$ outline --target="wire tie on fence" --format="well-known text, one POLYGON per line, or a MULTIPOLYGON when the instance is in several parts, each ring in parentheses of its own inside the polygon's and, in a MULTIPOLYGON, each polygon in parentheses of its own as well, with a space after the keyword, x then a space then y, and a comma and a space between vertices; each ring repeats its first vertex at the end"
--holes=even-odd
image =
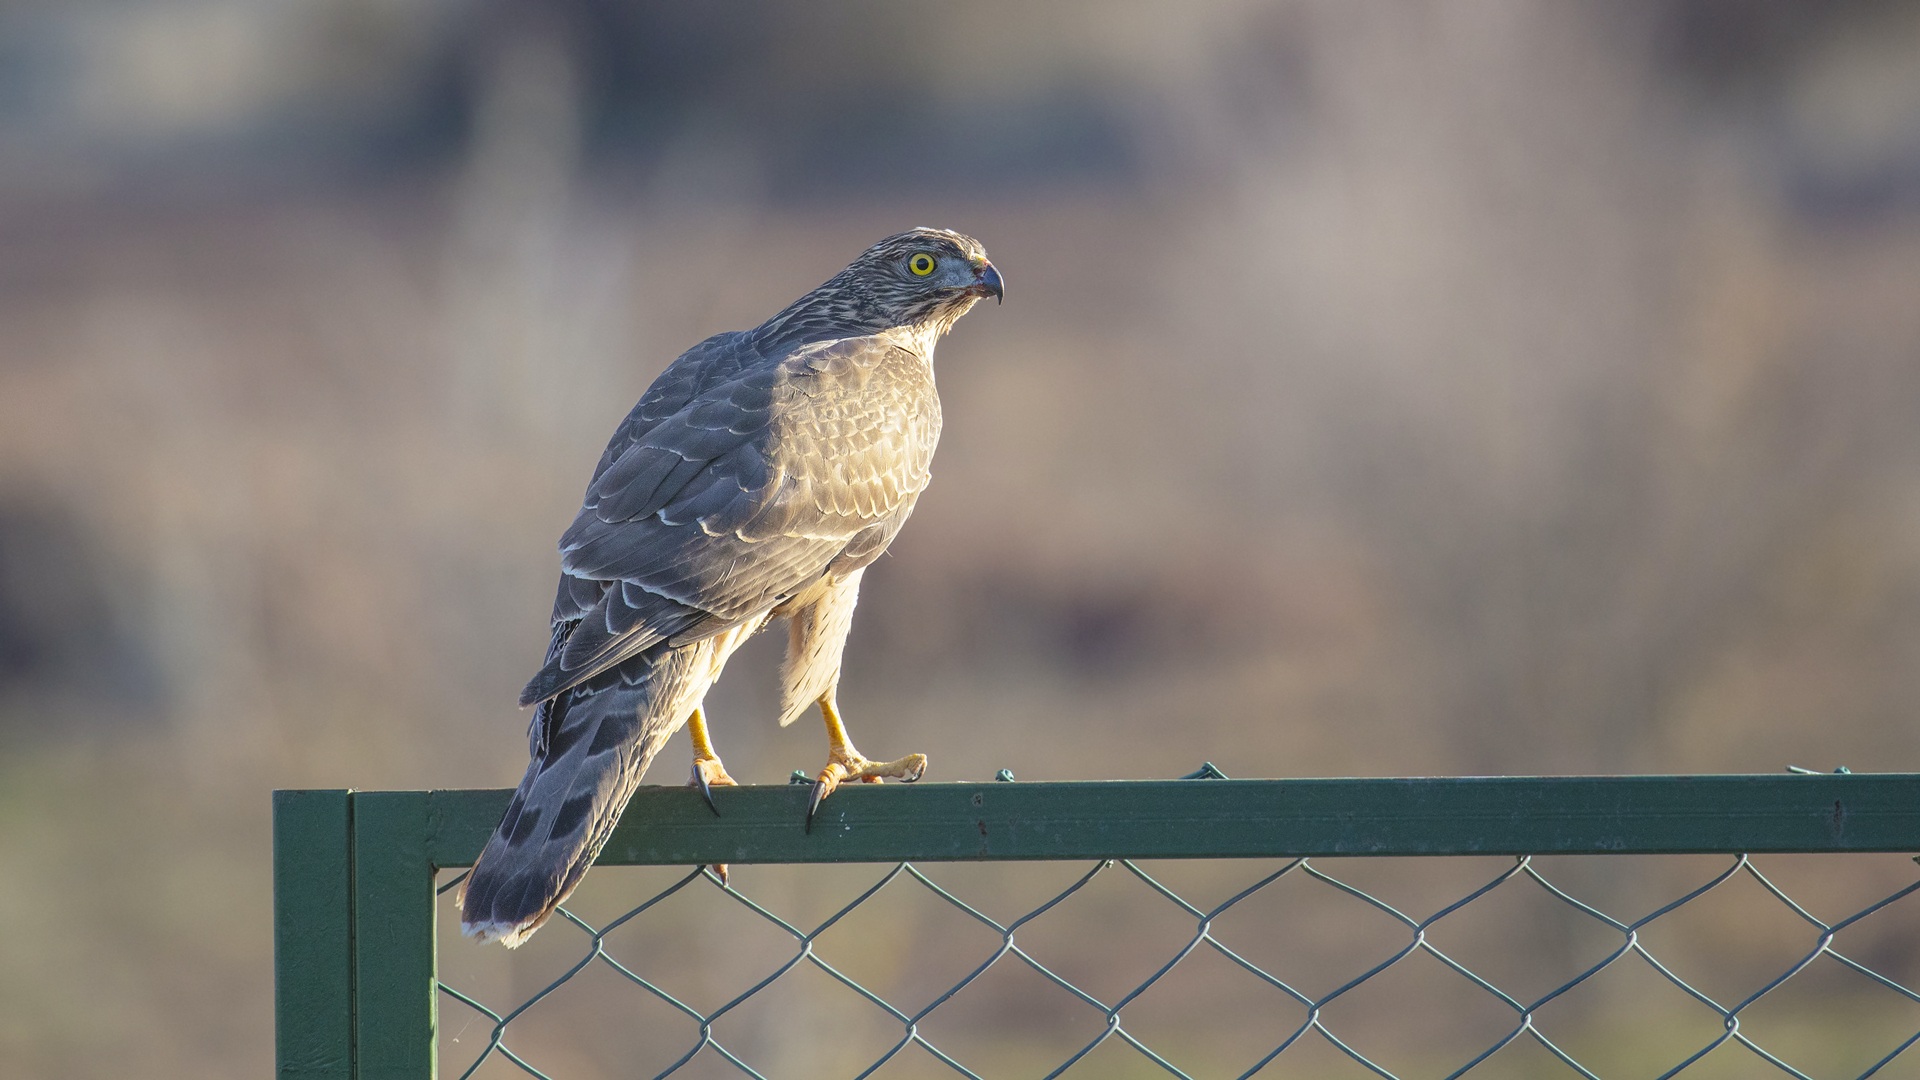
POLYGON ((1015 782, 1015 776, 1011 769, 1003 768, 996 773, 995 778, 996 782, 1015 782))
POLYGON ((796 769, 791 773, 788 783, 791 785, 809 785, 814 782, 813 778, 801 770, 796 769))
POLYGON ((1230 779, 1210 761, 1204 763, 1199 770, 1178 778, 1188 780, 1217 779, 1230 779))
MULTIPOLYGON (((1787 771, 1794 774, 1805 775, 1828 775, 1816 770, 1789 765, 1787 771)), ((1838 766, 1831 773, 1838 775, 1853 775, 1853 771, 1848 766, 1838 766)))

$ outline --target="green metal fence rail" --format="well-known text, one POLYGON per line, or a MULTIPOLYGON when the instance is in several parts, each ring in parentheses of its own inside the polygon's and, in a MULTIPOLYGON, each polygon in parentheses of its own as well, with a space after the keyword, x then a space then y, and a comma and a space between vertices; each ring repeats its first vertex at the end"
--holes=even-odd
MULTIPOLYGON (((1099 1035, 1053 1071, 1061 1074, 1102 1043, 1119 1039, 1171 1076, 1187 1075, 1126 1028, 1124 1009, 1197 949, 1222 956, 1292 1001, 1297 1017, 1243 1076, 1251 1076, 1307 1039, 1322 1040, 1378 1076, 1395 1074, 1346 1043, 1321 1018, 1326 1004, 1414 953, 1431 956, 1512 1011, 1510 1030, 1452 1075, 1465 1073, 1516 1039, 1538 1043, 1579 1076, 1596 1076, 1534 1024, 1535 1011, 1617 961, 1639 960, 1720 1017, 1724 1031, 1664 1073, 1671 1076, 1725 1043, 1744 1048, 1772 1074, 1805 1076, 1740 1030, 1741 1012, 1822 957, 1847 966, 1884 991, 1920 1005, 1920 993, 1836 949, 1835 934, 1920 889, 1917 881, 1838 921, 1822 922, 1774 885, 1749 857, 1769 853, 1920 852, 1920 774, 1740 776, 1232 780, 854 785, 825 803, 810 832, 802 828, 806 786, 716 788, 717 818, 693 789, 642 787, 600 857, 600 865, 683 865, 688 876, 598 928, 565 911, 543 933, 578 932, 586 951, 577 965, 518 1007, 495 1009, 438 982, 435 930, 436 873, 471 865, 510 798, 511 791, 278 791, 274 793, 277 1070, 282 1078, 420 1079, 436 1076, 440 1001, 483 1018, 493 1033, 465 1074, 491 1058, 545 1076, 506 1040, 513 1018, 583 969, 600 963, 683 1014, 698 1032, 666 1076, 708 1049, 747 1076, 762 1076, 715 1035, 715 1021, 799 964, 821 970, 900 1024, 900 1040, 866 1070, 871 1073, 911 1048, 963 1076, 977 1075, 925 1036, 920 1021, 997 963, 1024 964, 1104 1018, 1099 1035), (716 888, 793 938, 793 957, 719 1010, 702 1013, 626 966, 605 949, 606 933, 696 883, 716 888), (1211 930, 1221 912, 1287 875, 1308 875, 1399 921, 1405 948, 1328 994, 1308 995, 1243 957, 1211 930), (895 881, 927 889, 1001 938, 972 974, 922 1009, 908 1013, 869 991, 813 950, 816 937, 895 881), (1187 945, 1129 994, 1104 1001, 1046 967, 1018 945, 1022 927, 1109 871, 1133 875, 1193 921, 1187 945), (1514 997, 1428 941, 1427 929, 1503 882, 1527 879, 1621 938, 1611 955, 1543 997, 1514 997), (1717 1001, 1670 972, 1639 940, 1643 928, 1736 876, 1753 879, 1806 924, 1807 950, 1774 980, 1742 1001, 1717 1001), (1726 868, 1661 908, 1626 919, 1597 910, 1537 872, 1532 856, 1637 854, 1725 854, 1726 868), (885 863, 872 887, 819 927, 798 927, 695 867, 720 863, 885 863), (1313 865, 1322 856, 1514 856, 1506 870, 1437 911, 1406 913, 1313 865), (1092 864, 1078 882, 1019 920, 997 923, 930 879, 913 864, 980 860, 1080 860, 1092 864), (1195 906, 1136 864, 1139 859, 1292 859, 1211 910, 1195 906)), ((1860 1076, 1873 1075, 1920 1041, 1917 1029, 1860 1076)))

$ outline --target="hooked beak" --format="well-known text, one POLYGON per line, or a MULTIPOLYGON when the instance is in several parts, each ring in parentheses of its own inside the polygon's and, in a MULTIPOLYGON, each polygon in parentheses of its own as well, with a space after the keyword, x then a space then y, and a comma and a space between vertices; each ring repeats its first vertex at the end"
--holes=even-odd
POLYGON ((983 262, 975 271, 976 281, 968 290, 977 296, 993 295, 996 299, 996 304, 1004 301, 1003 280, 995 267, 990 263, 983 262))

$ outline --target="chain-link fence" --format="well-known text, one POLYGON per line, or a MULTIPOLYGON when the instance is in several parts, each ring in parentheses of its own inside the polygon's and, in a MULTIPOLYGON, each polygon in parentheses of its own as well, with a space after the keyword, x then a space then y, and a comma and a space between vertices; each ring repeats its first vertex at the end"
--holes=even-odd
POLYGON ((448 1076, 639 1077, 1282 1077, 1867 1077, 1920 1076, 1920 881, 1909 853, 1920 849, 1920 775, 939 784, 849 789, 828 802, 811 833, 799 827, 805 789, 721 789, 718 818, 688 789, 644 789, 569 906, 517 952, 459 940, 451 892, 497 820, 509 792, 280 792, 275 804, 277 1024, 280 1076, 367 1078, 448 1076))
MULTIPOLYGON (((756 997, 805 967, 826 974, 842 992, 842 1012, 884 1016, 896 1039, 850 1075, 865 1079, 906 1055, 920 1055, 955 1075, 979 1079, 996 1074, 930 1036, 930 1019, 999 965, 1022 965, 1098 1022, 1098 1033, 1032 1073, 1050 1078, 1067 1074, 1105 1044, 1123 1045, 1151 1075, 1202 1076, 1128 1027, 1129 1008, 1200 952, 1211 953, 1251 976, 1265 994, 1270 1047, 1245 1063, 1210 1062, 1204 1075, 1301 1075, 1285 1067, 1305 1049, 1332 1049, 1372 1075, 1402 1076, 1331 1017, 1337 1004, 1415 957, 1429 957, 1453 974, 1455 993, 1498 1003, 1508 1021, 1463 1060, 1416 1074, 1461 1077, 1520 1042, 1548 1055, 1571 1076, 1606 1076, 1596 1058, 1583 1059, 1541 1014, 1617 965, 1642 965, 1664 983, 1670 1008, 1690 1008, 1711 1019, 1715 1031, 1641 1075, 1672 1076, 1720 1051, 1719 1072, 1735 1075, 1829 1076, 1848 1059, 1872 1058, 1848 1076, 1878 1076, 1920 1040, 1920 994, 1910 987, 1910 956, 1880 957, 1897 972, 1879 971, 1841 947, 1846 931, 1884 912, 1911 935, 1920 901, 1900 902, 1920 888, 1920 879, 1832 921, 1824 921, 1783 891, 1753 859, 1741 854, 1664 904, 1630 916, 1609 914, 1549 877, 1524 856, 1434 910, 1406 911, 1303 857, 1265 871, 1221 902, 1200 907, 1129 859, 1097 861, 1046 901, 1003 924, 908 861, 875 870, 871 884, 820 922, 800 926, 704 869, 695 870, 598 926, 564 909, 543 934, 564 936, 577 957, 566 970, 523 1000, 495 1007, 442 982, 439 989, 463 1016, 448 1016, 448 1029, 472 1030, 471 1017, 484 1018, 476 1054, 451 1061, 466 1078, 492 1063, 548 1078, 539 1060, 514 1048, 514 1023, 592 967, 618 976, 594 991, 603 996, 624 989, 666 1004, 678 1017, 654 1026, 648 1040, 673 1055, 664 1068, 634 1073, 662 1077, 680 1074, 703 1055, 730 1067, 719 1071, 750 1077, 818 1076, 819 1061, 750 1061, 728 1034, 750 1030, 740 1010, 756 997), (785 936, 790 954, 763 971, 737 972, 746 985, 718 1006, 701 1010, 667 988, 675 972, 648 970, 609 946, 609 938, 690 888, 711 890, 785 936), (989 932, 991 947, 975 941, 978 963, 926 1002, 897 1004, 852 976, 820 942, 886 890, 919 889, 989 932), (1217 929, 1222 918, 1288 878, 1305 879, 1398 925, 1388 954, 1328 989, 1308 990, 1252 961, 1247 943, 1217 929), (1092 993, 1022 945, 1023 933, 1041 918, 1075 919, 1075 899, 1103 874, 1129 875, 1190 934, 1145 977, 1114 997, 1092 993), (1611 949, 1544 993, 1513 993, 1436 943, 1436 931, 1496 889, 1532 889, 1611 938, 1611 949), (1796 951, 1789 961, 1738 997, 1723 997, 1691 983, 1647 944, 1648 930, 1730 882, 1759 891, 1795 919, 1801 933, 1782 935, 1796 951), (1883 996, 1878 1013, 1907 1012, 1911 1031, 1892 1039, 1862 1023, 1875 1008, 1851 1001, 1833 1040, 1854 1044, 1815 1067, 1749 1031, 1742 1019, 1817 963, 1853 973, 1883 996)), ((1566 1032, 1593 1042, 1592 1018, 1572 1014, 1566 1032)), ((1641 1045, 1647 1033, 1624 1030, 1607 1033, 1616 1044, 1641 1045)), ((1427 1003, 1435 1012, 1464 1011, 1452 996, 1427 1003)), ((1087 1076, 1109 1076, 1126 1067, 1109 1059, 1087 1076)), ((1862 935, 1869 948, 1884 952, 1880 934, 1862 935)), ((441 893, 455 887, 462 875, 440 884, 441 893)), ((1381 1024, 1356 1018, 1358 1031, 1381 1024)), ((1787 1028, 1786 1042, 1805 1043, 1787 1028)))

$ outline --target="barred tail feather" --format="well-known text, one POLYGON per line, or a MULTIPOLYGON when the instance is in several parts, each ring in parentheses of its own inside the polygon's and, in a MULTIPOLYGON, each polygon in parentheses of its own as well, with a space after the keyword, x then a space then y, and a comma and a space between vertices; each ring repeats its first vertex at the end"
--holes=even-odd
POLYGON ((589 870, 658 749, 682 726, 710 683, 710 642, 678 648, 657 647, 545 702, 536 722, 533 759, 502 820, 464 884, 460 899, 463 933, 516 948, 549 918, 589 870))

